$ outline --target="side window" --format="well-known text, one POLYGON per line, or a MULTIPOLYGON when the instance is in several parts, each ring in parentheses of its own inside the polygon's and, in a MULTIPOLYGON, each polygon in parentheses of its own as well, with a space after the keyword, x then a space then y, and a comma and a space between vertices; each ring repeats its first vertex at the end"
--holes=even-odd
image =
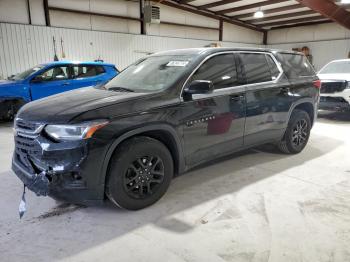
POLYGON ((105 73, 105 70, 103 66, 95 66, 96 68, 96 75, 102 74, 105 73))
POLYGON ((60 66, 58 67, 54 67, 42 73, 40 76, 41 77, 43 81, 50 81, 67 80, 69 77, 69 71, 67 66, 60 66))
POLYGON ((276 64, 273 59, 272 59, 270 55, 266 55, 266 59, 269 66, 269 67, 271 74, 272 80, 278 79, 276 78, 279 76, 280 72, 276 64))
POLYGON ((240 53, 239 56, 244 69, 247 82, 247 84, 261 83, 262 82, 272 81, 272 77, 268 63, 265 54, 253 53, 240 53))
POLYGON ((315 72, 312 66, 304 55, 285 53, 280 53, 281 60, 283 69, 285 72, 288 78, 293 79, 301 77, 310 76, 314 76, 315 72))
POLYGON ((234 56, 233 54, 223 54, 221 55, 217 55, 204 62, 191 78, 191 82, 195 80, 207 80, 212 81, 215 89, 231 87, 238 85, 237 75, 235 63, 234 56))
POLYGON ((103 66, 84 65, 75 65, 77 66, 73 66, 73 73, 75 78, 80 78, 91 77, 104 73, 105 71, 103 67, 103 66))

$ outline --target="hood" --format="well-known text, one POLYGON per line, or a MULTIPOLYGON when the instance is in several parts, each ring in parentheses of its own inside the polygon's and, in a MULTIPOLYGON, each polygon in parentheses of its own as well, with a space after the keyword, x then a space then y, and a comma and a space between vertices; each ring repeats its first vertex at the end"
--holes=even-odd
POLYGON ((324 80, 343 80, 350 81, 350 74, 318 74, 319 79, 324 80))
POLYGON ((4 80, 0 80, 0 87, 6 85, 14 83, 16 81, 4 80))
POLYGON ((0 80, 0 88, 3 87, 7 86, 16 85, 20 83, 21 83, 21 81, 11 80, 0 80))
POLYGON ((102 89, 98 89, 93 87, 88 87, 51 96, 47 98, 40 99, 33 102, 29 103, 22 107, 17 116, 28 121, 32 121, 50 123, 66 123, 76 116, 91 110, 132 100, 149 95, 148 93, 140 93, 126 92, 110 91, 102 89))

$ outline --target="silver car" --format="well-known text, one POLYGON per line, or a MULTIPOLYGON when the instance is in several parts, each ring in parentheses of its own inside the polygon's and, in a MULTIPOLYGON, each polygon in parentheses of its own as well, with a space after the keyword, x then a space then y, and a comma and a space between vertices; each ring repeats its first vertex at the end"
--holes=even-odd
POLYGON ((320 100, 319 109, 323 110, 334 111, 350 111, 350 59, 344 59, 342 60, 335 60, 327 64, 319 71, 318 76, 321 81, 321 93, 320 100))

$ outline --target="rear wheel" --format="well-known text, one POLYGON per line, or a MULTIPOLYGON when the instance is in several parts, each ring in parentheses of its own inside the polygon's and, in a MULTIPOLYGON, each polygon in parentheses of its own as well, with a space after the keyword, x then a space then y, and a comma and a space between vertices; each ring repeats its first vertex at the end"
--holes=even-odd
POLYGON ((134 210, 141 209, 153 204, 161 198, 169 187, 173 174, 173 159, 167 147, 159 141, 148 137, 136 137, 122 143, 112 157, 108 174, 106 186, 106 194, 111 201, 118 206, 127 209, 134 210))
POLYGON ((311 123, 310 118, 307 112, 303 111, 304 110, 295 109, 292 113, 289 121, 287 129, 283 138, 278 145, 279 149, 284 153, 291 154, 296 154, 301 152, 305 147, 308 141, 310 135, 311 127, 311 123))

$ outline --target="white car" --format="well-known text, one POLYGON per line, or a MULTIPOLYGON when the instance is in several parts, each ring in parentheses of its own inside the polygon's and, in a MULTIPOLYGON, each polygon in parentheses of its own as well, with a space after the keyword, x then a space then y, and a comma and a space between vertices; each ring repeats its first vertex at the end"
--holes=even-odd
POLYGON ((350 59, 345 59, 341 60, 335 60, 327 64, 319 71, 318 76, 321 81, 321 92, 319 109, 323 110, 336 111, 350 111, 350 59))

